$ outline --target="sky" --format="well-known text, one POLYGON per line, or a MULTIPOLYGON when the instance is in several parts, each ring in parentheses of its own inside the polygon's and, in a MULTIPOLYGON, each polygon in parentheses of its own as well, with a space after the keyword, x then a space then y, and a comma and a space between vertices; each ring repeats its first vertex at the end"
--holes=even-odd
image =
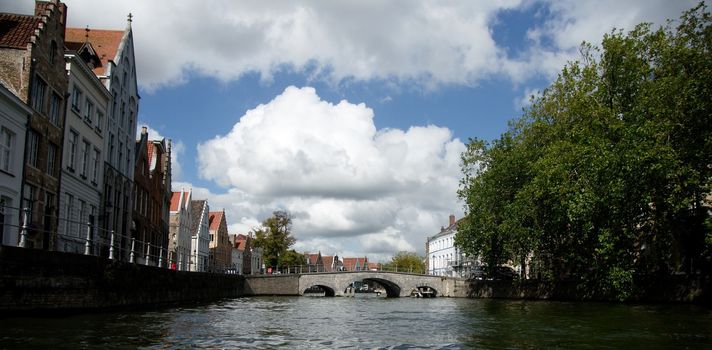
MULTIPOLYGON (((170 138, 173 145, 173 191, 192 189, 194 199, 208 199, 212 211, 225 209, 230 233, 248 233, 276 210, 286 210, 292 214, 296 250, 343 256, 368 256, 371 261, 387 261, 394 252, 411 250, 423 255, 426 238, 438 233, 453 213, 458 219, 464 215, 463 203, 456 197, 460 179, 460 155, 470 138, 496 140, 529 104, 529 99, 550 84, 568 61, 576 60, 581 42, 599 45, 603 36, 616 28, 627 32, 640 22, 651 22, 656 28, 695 5, 697 1, 625 0, 382 1, 283 1, 67 0, 69 27, 123 30, 130 12, 132 16, 140 93, 139 126, 148 126, 150 139, 170 138)), ((2 0, 1 12, 32 13, 32 2, 26 0, 2 0)))

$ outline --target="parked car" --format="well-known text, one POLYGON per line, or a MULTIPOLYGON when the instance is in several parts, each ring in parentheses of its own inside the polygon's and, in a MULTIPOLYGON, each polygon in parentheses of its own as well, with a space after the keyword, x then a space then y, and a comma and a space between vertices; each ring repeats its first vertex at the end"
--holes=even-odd
POLYGON ((505 266, 498 266, 493 269, 493 270, 491 278, 495 280, 510 280, 514 279, 517 275, 517 274, 512 268, 505 266))

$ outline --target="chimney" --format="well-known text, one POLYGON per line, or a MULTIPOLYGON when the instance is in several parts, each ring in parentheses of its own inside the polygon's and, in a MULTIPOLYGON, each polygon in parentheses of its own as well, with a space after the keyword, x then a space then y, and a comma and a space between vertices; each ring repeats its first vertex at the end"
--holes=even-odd
POLYGON ((142 129, 141 134, 144 135, 142 134, 147 134, 147 126, 142 126, 142 129))
POLYGON ((455 223, 455 217, 452 213, 449 217, 449 227, 452 227, 455 223))

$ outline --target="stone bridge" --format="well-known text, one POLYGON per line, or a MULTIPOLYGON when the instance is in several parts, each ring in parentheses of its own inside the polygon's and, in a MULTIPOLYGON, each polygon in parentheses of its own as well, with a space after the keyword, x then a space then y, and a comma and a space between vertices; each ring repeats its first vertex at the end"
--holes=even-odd
POLYGON ((414 290, 425 290, 434 291, 435 296, 452 297, 467 297, 468 285, 466 280, 457 278, 438 276, 404 273, 373 271, 358 271, 354 272, 313 273, 303 274, 246 276, 244 295, 303 295, 305 290, 314 286, 318 286, 325 290, 327 296, 344 296, 346 290, 353 281, 362 281, 366 283, 373 280, 385 288, 388 297, 401 297, 410 296, 414 290))

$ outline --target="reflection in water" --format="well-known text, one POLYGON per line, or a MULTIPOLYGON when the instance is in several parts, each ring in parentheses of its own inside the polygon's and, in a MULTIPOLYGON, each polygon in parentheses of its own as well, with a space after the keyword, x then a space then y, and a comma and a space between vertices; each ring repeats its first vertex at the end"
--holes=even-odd
POLYGON ((686 305, 619 305, 615 304, 449 299, 445 298, 423 299, 262 297, 227 300, 212 304, 151 311, 121 312, 51 318, 14 318, 0 319, 0 348, 17 349, 135 348, 154 349, 211 348, 303 349, 346 348, 389 348, 396 349, 419 348, 458 349, 463 348, 493 349, 510 348, 596 348, 625 349, 706 348, 712 341, 712 311, 701 307, 686 305))

